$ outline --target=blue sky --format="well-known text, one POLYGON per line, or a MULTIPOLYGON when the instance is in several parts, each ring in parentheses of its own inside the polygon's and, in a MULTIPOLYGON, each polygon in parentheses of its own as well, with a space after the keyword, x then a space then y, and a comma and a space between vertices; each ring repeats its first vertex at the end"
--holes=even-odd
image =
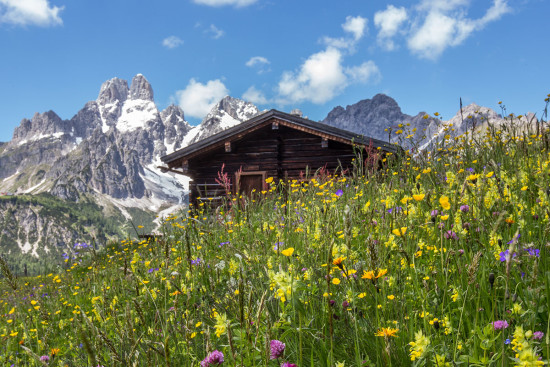
POLYGON ((87 101, 95 99, 103 82, 116 76, 130 81, 135 74, 143 73, 152 85, 157 105, 161 110, 171 103, 180 104, 191 124, 197 124, 215 101, 227 94, 252 101, 263 109, 275 108, 286 111, 299 107, 310 119, 321 120, 335 106, 352 104, 382 92, 396 99, 405 114, 440 112, 446 120, 458 111, 460 96, 464 104, 475 103, 498 110, 498 101, 503 101, 509 111, 520 115, 530 111, 541 114, 546 96, 550 91, 548 21, 550 2, 546 0, 413 0, 406 1, 352 0, 327 1, 288 0, 0 0, 0 141, 8 141, 20 120, 51 109, 65 119, 71 118, 87 101))

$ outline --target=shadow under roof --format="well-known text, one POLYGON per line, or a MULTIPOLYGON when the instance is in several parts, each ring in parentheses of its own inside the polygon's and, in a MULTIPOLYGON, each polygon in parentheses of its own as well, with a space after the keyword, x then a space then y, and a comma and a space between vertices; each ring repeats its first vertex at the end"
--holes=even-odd
POLYGON ((357 144, 367 146, 371 145, 375 148, 380 148, 385 151, 395 153, 402 151, 400 146, 345 130, 290 114, 273 109, 265 112, 235 126, 213 135, 172 153, 161 157, 162 162, 169 164, 174 161, 194 154, 210 146, 230 140, 234 136, 240 134, 261 124, 273 118, 289 123, 290 127, 293 125, 311 130, 337 138, 346 140, 351 144, 357 144))

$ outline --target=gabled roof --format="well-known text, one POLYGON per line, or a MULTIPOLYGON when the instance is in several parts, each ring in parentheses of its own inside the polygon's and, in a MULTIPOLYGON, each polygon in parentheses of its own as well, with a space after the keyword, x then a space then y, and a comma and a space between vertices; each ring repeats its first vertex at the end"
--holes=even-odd
POLYGON ((372 144, 374 148, 380 147, 382 150, 395 153, 401 150, 399 146, 331 126, 318 122, 302 118, 297 116, 273 109, 262 114, 256 116, 240 124, 213 135, 165 156, 161 157, 162 161, 167 164, 181 158, 189 158, 199 154, 204 151, 223 145, 226 141, 230 141, 238 139, 250 132, 266 125, 273 119, 288 127, 303 131, 329 139, 338 141, 349 144, 355 144, 367 146, 372 144))

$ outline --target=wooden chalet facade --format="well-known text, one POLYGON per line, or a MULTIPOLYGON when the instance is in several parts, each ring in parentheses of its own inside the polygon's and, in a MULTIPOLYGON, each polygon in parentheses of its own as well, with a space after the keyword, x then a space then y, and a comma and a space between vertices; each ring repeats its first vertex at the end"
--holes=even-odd
POLYGON ((369 145, 387 152, 399 152, 400 147, 317 122, 275 110, 271 110, 238 125, 216 134, 161 158, 166 166, 158 168, 164 171, 176 172, 190 177, 190 202, 195 202, 200 196, 201 200, 218 200, 225 195, 225 189, 217 181, 219 172, 223 169, 229 179, 231 192, 248 194, 254 190, 259 191, 267 189, 266 178, 271 177, 275 179, 297 179, 307 171, 312 175, 318 169, 324 167, 332 172, 340 166, 344 168, 350 167, 352 161, 356 156, 356 147, 362 148, 369 145))

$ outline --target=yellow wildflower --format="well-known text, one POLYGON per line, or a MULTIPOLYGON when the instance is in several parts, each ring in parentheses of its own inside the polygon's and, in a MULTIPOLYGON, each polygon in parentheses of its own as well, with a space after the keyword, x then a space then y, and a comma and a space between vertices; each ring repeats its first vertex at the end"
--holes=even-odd
POLYGON ((283 255, 288 257, 292 256, 293 252, 294 252, 294 248, 290 247, 292 248, 288 248, 280 252, 283 254, 283 255))

